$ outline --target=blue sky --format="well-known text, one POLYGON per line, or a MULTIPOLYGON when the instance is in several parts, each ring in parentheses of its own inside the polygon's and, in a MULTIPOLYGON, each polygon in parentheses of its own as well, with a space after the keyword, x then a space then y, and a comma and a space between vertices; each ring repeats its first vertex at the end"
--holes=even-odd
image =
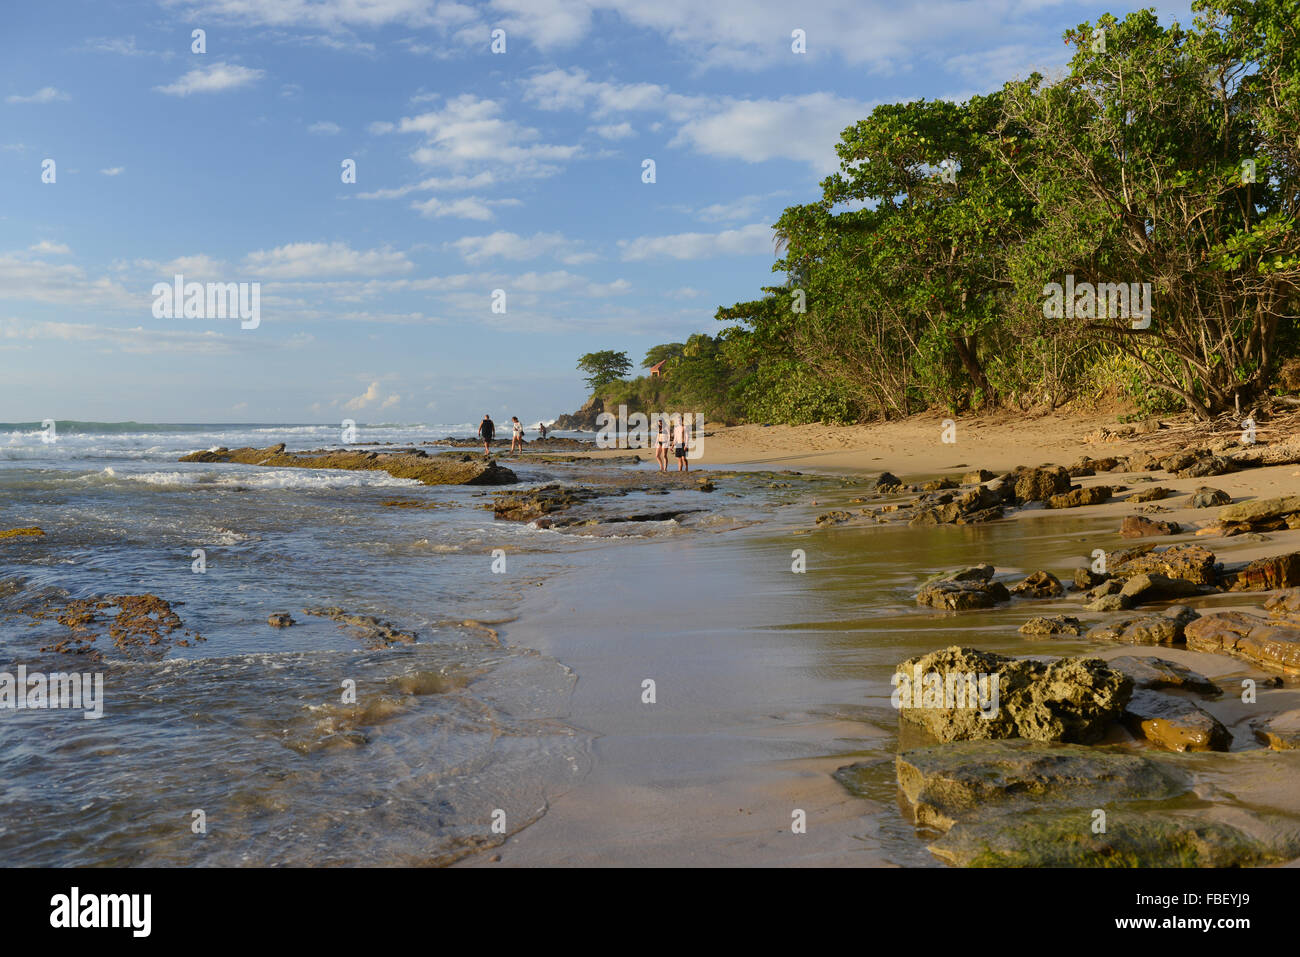
MULTIPOLYGON (((1060 36, 1071 25, 1152 4, 1084 4, 1029 0, 811 0, 497 0, 475 4, 406 0, 99 0, 5 6, 0 31, 0 420, 467 422, 516 414, 527 423, 575 409, 586 396, 575 358, 596 349, 624 350, 638 363, 649 345, 720 330, 715 307, 754 297, 773 279, 771 226, 785 206, 811 200, 834 165, 837 133, 882 101, 967 97, 1034 70, 1057 70, 1070 55, 1060 36), (248 330, 232 319, 155 319, 151 288, 180 272, 187 281, 261 283, 261 324, 248 330), (355 161, 356 184, 341 182, 341 163, 355 161), (505 313, 491 311, 494 289, 506 290, 505 313), (795 29, 806 32, 806 54, 790 49, 795 29), (194 29, 205 30, 206 53, 192 52, 194 29), (505 30, 505 53, 490 51, 495 29, 505 30), (655 160, 656 182, 641 182, 646 158, 655 160), (41 182, 46 159, 54 160, 55 182, 41 182)), ((1156 4, 1163 20, 1191 21, 1185 5, 1156 4)))

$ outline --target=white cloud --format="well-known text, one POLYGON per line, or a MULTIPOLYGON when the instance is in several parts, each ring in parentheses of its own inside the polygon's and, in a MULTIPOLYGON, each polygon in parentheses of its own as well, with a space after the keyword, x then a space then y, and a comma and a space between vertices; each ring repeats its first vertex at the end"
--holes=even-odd
MULTIPOLYGON (((806 163, 821 177, 839 167, 834 147, 843 129, 868 115, 873 105, 823 92, 787 96, 777 99, 738 100, 730 97, 679 95, 658 84, 638 83, 623 84, 592 80, 584 70, 573 68, 535 74, 524 81, 524 98, 544 110, 590 111, 592 119, 606 119, 630 112, 660 113, 679 128, 669 146, 690 148, 704 155, 753 162, 782 159, 806 163)), ((599 123, 592 129, 612 140, 633 132, 630 123, 599 123)))
POLYGON ((42 240, 37 243, 29 247, 29 251, 38 253, 58 255, 67 255, 72 253, 70 247, 63 243, 49 240, 42 240))
POLYGON ((218 62, 206 67, 202 67, 191 70, 169 85, 155 87, 154 89, 165 94, 183 97, 196 93, 220 92, 250 86, 263 76, 265 71, 222 62, 218 62))
POLYGON ((379 382, 376 380, 371 382, 365 392, 345 402, 343 407, 349 411, 358 411, 377 404, 380 410, 387 409, 401 402, 401 395, 394 393, 387 396, 383 395, 379 382))
POLYGON ((359 199, 384 199, 399 198, 413 192, 426 191, 457 191, 483 188, 496 184, 496 177, 491 171, 482 171, 471 176, 455 175, 448 177, 429 177, 418 183, 396 188, 383 189, 358 194, 359 199))
POLYGON ((427 218, 440 218, 449 217, 481 221, 491 220, 494 216, 491 208, 502 206, 521 206, 522 202, 516 199, 485 199, 475 196, 470 196, 449 200, 443 200, 436 197, 431 197, 421 202, 412 203, 412 208, 418 211, 427 218))
POLYGON ((310 133, 320 135, 337 135, 342 131, 342 127, 338 124, 331 121, 318 121, 308 126, 306 130, 310 133))
POLYGON ((169 59, 175 56, 175 51, 153 51, 137 48, 135 36, 131 35, 124 37, 99 37, 87 39, 84 46, 85 50, 92 52, 108 53, 131 57, 144 56, 154 56, 164 59, 169 59))
POLYGON ((706 222, 729 222, 756 218, 762 203, 776 193, 762 195, 749 194, 728 202, 711 204, 694 211, 693 215, 700 220, 706 222))
POLYGON ((119 166, 117 167, 105 168, 100 170, 101 174, 106 176, 113 177, 121 174, 125 169, 125 167, 119 166))
POLYGON ((486 165, 510 171, 512 175, 546 176, 559 171, 554 163, 571 159, 579 154, 579 147, 542 143, 537 130, 502 117, 502 105, 495 100, 481 99, 472 94, 463 94, 448 101, 442 108, 402 119, 396 123, 382 122, 371 124, 370 130, 377 135, 394 132, 403 134, 414 133, 422 135, 424 144, 412 152, 411 157, 418 164, 458 169, 473 165, 486 165))
POLYGON ((656 259, 698 260, 724 255, 771 255, 773 251, 773 234, 769 225, 752 224, 740 228, 714 233, 685 233, 654 237, 642 237, 618 242, 624 261, 640 261, 656 259))
POLYGON ((412 270, 413 265, 404 253, 387 248, 358 251, 341 242, 325 243, 304 243, 287 244, 270 250, 260 250, 249 253, 245 258, 245 267, 256 274, 269 279, 288 279, 346 275, 379 275, 412 270))
POLYGON ((0 320, 0 339, 23 341, 51 340, 69 343, 103 343, 112 353, 147 354, 170 353, 205 354, 229 354, 254 348, 265 348, 266 339, 254 344, 252 337, 229 336, 212 329, 189 330, 140 326, 124 328, 84 323, 72 323, 9 318, 0 320))
POLYGON ((610 140, 619 140, 628 138, 634 136, 635 132, 629 122, 622 122, 615 124, 610 124, 591 127, 590 130, 603 138, 610 140))
POLYGON ((842 130, 870 114, 872 104, 841 98, 829 93, 821 92, 772 100, 750 100, 730 102, 716 112, 685 122, 669 145, 686 145, 705 155, 749 162, 784 159, 807 163, 822 176, 838 169, 839 161, 834 149, 842 130))
POLYGON ((495 257, 510 260, 527 260, 545 256, 552 256, 569 265, 592 261, 597 258, 594 254, 582 251, 580 243, 566 238, 558 233, 537 233, 528 238, 512 232, 499 231, 484 236, 464 237, 446 245, 459 252, 467 262, 474 263, 495 257))
POLYGON ((34 103, 45 103, 70 100, 70 96, 54 87, 44 87, 32 94, 26 96, 15 94, 6 97, 6 102, 11 104, 34 103))
POLYGON ((149 300, 144 294, 132 295, 118 283, 107 278, 90 279, 80 267, 70 264, 55 264, 28 257, 24 254, 0 253, 0 300, 34 301, 64 305, 83 305, 104 308, 126 308, 147 307, 149 300))

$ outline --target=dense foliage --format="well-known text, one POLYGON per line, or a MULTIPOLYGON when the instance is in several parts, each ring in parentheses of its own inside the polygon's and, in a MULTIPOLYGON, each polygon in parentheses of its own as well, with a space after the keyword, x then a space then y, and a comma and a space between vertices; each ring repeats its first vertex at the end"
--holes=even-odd
POLYGON ((696 410, 727 421, 836 422, 903 416, 929 407, 957 411, 999 406, 1051 408, 1108 393, 1131 400, 1142 412, 1187 409, 1201 417, 1249 407, 1275 382, 1282 360, 1297 350, 1300 285, 1300 0, 1197 0, 1195 25, 1162 27, 1150 10, 1080 25, 1064 37, 1076 49, 1067 73, 1053 83, 1036 74, 960 104, 938 100, 882 105, 840 136, 840 171, 823 181, 821 199, 787 209, 776 224, 781 282, 765 290, 763 298, 718 309, 726 331, 650 349, 645 366, 666 360, 664 377, 611 382, 596 391, 607 401, 645 410, 696 410))

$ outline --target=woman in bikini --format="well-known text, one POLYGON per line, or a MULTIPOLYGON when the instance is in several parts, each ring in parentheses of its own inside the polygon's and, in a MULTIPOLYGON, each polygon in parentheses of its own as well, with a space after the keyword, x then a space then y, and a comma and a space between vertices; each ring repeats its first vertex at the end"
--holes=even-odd
POLYGON ((659 471, 665 473, 668 471, 668 436, 664 429, 664 425, 662 419, 657 421, 658 427, 658 432, 655 447, 655 458, 659 465, 659 471))

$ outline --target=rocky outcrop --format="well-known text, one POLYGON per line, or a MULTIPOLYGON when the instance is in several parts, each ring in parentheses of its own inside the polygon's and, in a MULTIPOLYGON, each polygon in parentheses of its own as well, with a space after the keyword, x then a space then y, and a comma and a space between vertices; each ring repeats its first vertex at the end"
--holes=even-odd
POLYGON ((1137 645, 1171 645, 1184 643, 1187 625, 1198 617, 1196 612, 1184 606, 1173 606, 1164 614, 1124 619, 1095 627, 1088 632, 1087 636, 1090 640, 1111 641, 1137 645))
POLYGON ((1067 616, 1058 615, 1038 617, 1030 619, 1020 626, 1018 630, 1021 634, 1034 638, 1043 637, 1074 637, 1083 635, 1084 631, 1083 624, 1076 618, 1067 616))
POLYGON ((1200 585, 1213 585, 1216 580, 1215 555, 1203 546, 1191 544, 1180 544, 1157 550, 1154 545, 1141 545, 1122 551, 1107 554, 1106 571, 1115 576, 1126 578, 1145 573, 1162 575, 1168 578, 1178 578, 1200 585))
POLYGON ((1138 514, 1124 517, 1120 530, 1121 537, 1134 538, 1174 535, 1181 533, 1181 527, 1178 523, 1152 520, 1138 514))
POLYGON ((1148 689, 1141 689, 1134 692, 1124 711, 1124 722, 1134 734, 1144 737, 1159 747, 1175 752, 1194 751, 1228 751, 1232 737, 1222 723, 1188 699, 1148 689))
POLYGON ((1123 597, 1129 599, 1131 604, 1138 604, 1184 597, 1197 594, 1200 590, 1201 586, 1182 578, 1172 578, 1164 575, 1143 573, 1132 576, 1125 581, 1119 593, 1123 597))
POLYGON ((992 565, 979 565, 926 581, 915 596, 918 604, 946 610, 963 610, 975 608, 985 608, 1010 600, 1009 592, 1003 584, 992 580, 994 569, 992 565))
POLYGON ((1069 492, 1071 483, 1068 471, 1060 466, 1046 466, 1037 468, 1018 468, 1011 473, 1009 479, 1014 488, 1014 496, 1019 501, 1046 501, 1055 495, 1060 495, 1069 492))
POLYGON ((1255 719, 1250 724, 1253 733, 1257 740, 1273 750, 1300 750, 1300 710, 1292 710, 1265 718, 1255 719))
POLYGON ((1259 591, 1285 588, 1300 585, 1300 552, 1271 556, 1250 562, 1242 569, 1223 575, 1223 583, 1230 591, 1259 591))
POLYGON ((1135 692, 1141 690, 1160 690, 1171 689, 1194 692, 1198 694, 1216 696, 1223 692, 1218 685, 1205 676, 1174 662, 1156 657, 1142 657, 1126 655, 1108 659, 1108 665, 1126 674, 1133 680, 1135 692))
POLYGON ((1185 638, 1189 650, 1232 655, 1263 666, 1277 669, 1289 674, 1300 674, 1300 623, 1272 618, 1265 618, 1239 611, 1229 611, 1204 616, 1188 624, 1185 629, 1185 638))
POLYGON ((1194 508, 1203 508, 1223 506, 1231 503, 1231 496, 1225 491, 1207 486, 1200 486, 1191 494, 1190 505, 1194 508))
POLYGON ((1045 501, 1049 508, 1058 509, 1079 507, 1103 503, 1112 497, 1112 487, 1103 485, 1098 485, 1084 488, 1073 489, 1063 494, 1052 495, 1045 501))
POLYGON ((1159 486, 1153 486, 1153 487, 1142 490, 1126 497, 1125 502, 1133 504, 1151 502, 1162 500, 1174 493, 1174 490, 1159 486))
POLYGON ((549 429, 560 431, 596 431, 598 427, 597 417, 604 412, 603 400, 593 394, 580 409, 573 413, 560 415, 549 429))
POLYGON ((894 699, 902 722, 910 723, 940 742, 994 738, 1025 738, 1034 740, 1088 743, 1101 739, 1109 725, 1120 717, 1132 691, 1132 680, 1096 658, 1066 658, 1048 662, 1016 658, 955 646, 901 662, 896 671, 894 699))
POLYGON ((1030 574, 1024 579, 1010 588, 1010 593, 1021 597, 1032 598, 1047 598, 1056 597, 1064 594, 1065 590, 1060 581, 1049 572, 1040 570, 1030 574))
POLYGON ((263 449, 246 448, 232 449, 221 448, 193 453, 180 457, 179 462, 235 463, 280 468, 332 469, 382 471, 399 478, 413 479, 428 485, 496 485, 513 484, 519 481, 513 471, 477 456, 454 454, 428 456, 423 453, 389 453, 321 450, 301 453, 288 453, 283 443, 263 449))
POLYGON ((1125 800, 1171 798, 1190 790, 1189 776, 1173 767, 1141 755, 1069 745, 1053 745, 1013 740, 967 742, 908 750, 897 755, 895 764, 899 788, 917 824, 943 831, 985 809, 1008 810, 1057 805, 1095 807, 1125 800))
POLYGON ((1093 832, 1090 826, 1096 806, 1085 803, 1078 807, 1061 809, 1027 809, 1022 813, 999 814, 983 820, 965 820, 928 847, 934 856, 949 865, 968 867, 1063 868, 1217 868, 1257 866, 1288 861, 1300 853, 1300 833, 1284 828, 1280 834, 1271 833, 1268 825, 1256 822, 1257 836, 1232 823, 1196 812, 1158 811, 1137 803, 1121 808, 1123 815, 1108 803, 1110 815, 1104 832, 1093 832))

